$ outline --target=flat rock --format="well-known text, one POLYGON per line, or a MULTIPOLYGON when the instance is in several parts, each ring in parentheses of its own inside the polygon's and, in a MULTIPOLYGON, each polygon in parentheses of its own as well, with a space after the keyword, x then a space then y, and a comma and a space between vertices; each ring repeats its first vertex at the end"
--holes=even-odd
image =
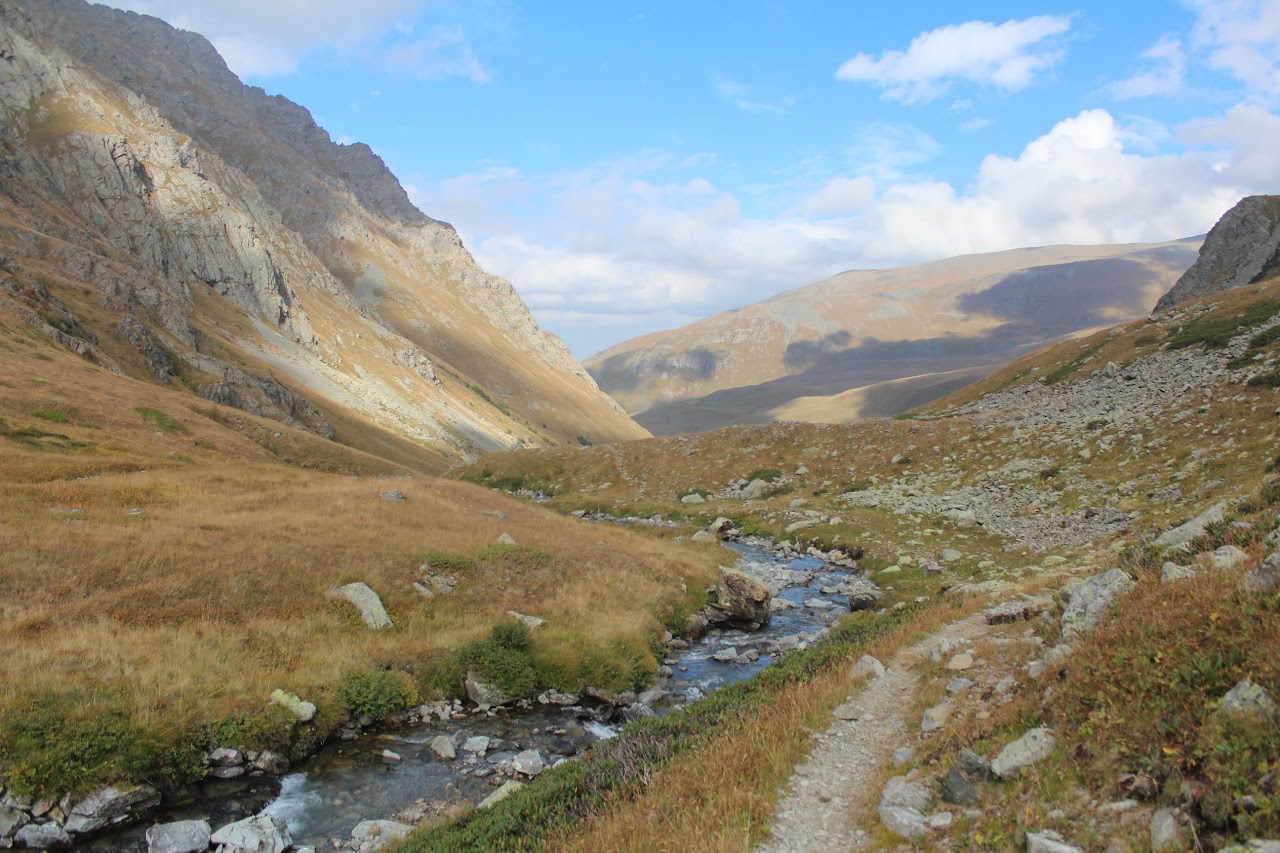
POLYGON ((490 738, 486 736, 472 736, 465 741, 462 746, 463 751, 470 753, 476 754, 483 757, 489 748, 490 744, 490 738))
POLYGON ((1246 593, 1259 594, 1273 592, 1280 589, 1280 550, 1270 554, 1257 569, 1249 573, 1244 580, 1241 587, 1246 593))
POLYGON ((1161 572, 1161 581, 1167 583, 1195 578, 1196 574, 1195 570, 1189 567, 1180 565, 1171 561, 1167 561, 1163 566, 1161 572))
POLYGON ((515 756, 512 763, 513 769, 520 774, 532 778, 541 774, 545 770, 545 765, 541 755, 535 750, 525 750, 515 756))
POLYGON ((927 733, 941 729, 949 719, 953 707, 948 703, 942 703, 926 710, 922 716, 921 731, 927 733))
POLYGON ((393 624, 376 592, 366 584, 361 581, 344 585, 332 590, 331 595, 347 601, 357 609, 362 619, 369 628, 379 630, 392 627, 393 624))
POLYGON ((1084 853, 1081 849, 1065 842, 1062 836, 1051 830, 1027 834, 1027 853, 1084 853))
POLYGON ((546 620, 542 618, 517 612, 513 610, 508 610, 506 615, 510 616, 533 630, 541 628, 546 625, 546 620))
POLYGON ((945 666, 947 670, 956 672, 968 670, 974 666, 975 662, 973 656, 967 653, 962 653, 952 657, 945 666))
POLYGON ((351 839, 360 853, 370 853, 405 837, 413 831, 413 827, 406 824, 390 820, 365 820, 357 824, 352 831, 351 839))
POLYGON ((889 807, 902 807, 911 808, 921 812, 927 811, 932 804, 933 796, 929 789, 922 783, 913 781, 906 776, 892 777, 886 784, 878 803, 878 808, 889 807))
POLYGON ((877 813, 883 825, 892 832, 904 838, 913 839, 924 836, 928 831, 926 820, 923 814, 915 808, 896 806, 882 806, 877 809, 877 813))
POLYGON ((508 533, 504 532, 496 539, 496 544, 512 546, 517 545, 516 540, 508 533))
POLYGON ((1005 602, 988 609, 984 615, 985 620, 988 625, 1009 624, 1029 620, 1041 614, 1047 606, 1047 602, 1041 599, 1018 599, 1011 601, 1005 602))
POLYGON ((1048 728, 1039 727, 1031 729, 1018 739, 1005 746, 997 757, 991 763, 991 771, 1000 779, 1012 779, 1024 768, 1031 766, 1049 757, 1057 742, 1048 728))
POLYGON ((1231 569, 1247 561, 1249 555, 1236 545, 1223 545, 1213 552, 1210 559, 1214 568, 1218 570, 1226 570, 1231 569))
POLYGON ((1150 840, 1152 853, 1169 853, 1169 851, 1180 851, 1186 849, 1181 826, 1177 821, 1175 811, 1170 808, 1162 808, 1155 812, 1150 823, 1150 840))
POLYGON ((159 804, 161 798, 158 790, 146 785, 123 788, 111 786, 92 793, 73 806, 63 828, 70 833, 86 833, 95 831, 129 816, 143 812, 159 804))
POLYGON ((443 760, 451 761, 457 758, 457 749, 456 744, 452 736, 444 735, 439 735, 432 739, 430 747, 435 754, 443 760))
POLYGON ((1224 520, 1226 506, 1225 502, 1219 502, 1196 517, 1185 523, 1162 533, 1155 539, 1153 544, 1166 550, 1185 545, 1206 532, 1209 525, 1224 520))
POLYGON ((148 846, 148 853, 202 853, 210 846, 211 830, 209 823, 203 820, 186 820, 171 823, 154 825, 147 830, 146 839, 148 846))
POLYGON ((837 706, 832 712, 832 716, 836 719, 844 721, 854 721, 858 719, 859 713, 854 705, 848 703, 837 706))
POLYGON ((219 847, 219 853, 282 853, 291 846, 292 842, 288 828, 283 821, 271 815, 261 814, 225 826, 212 833, 210 837, 211 844, 219 847))

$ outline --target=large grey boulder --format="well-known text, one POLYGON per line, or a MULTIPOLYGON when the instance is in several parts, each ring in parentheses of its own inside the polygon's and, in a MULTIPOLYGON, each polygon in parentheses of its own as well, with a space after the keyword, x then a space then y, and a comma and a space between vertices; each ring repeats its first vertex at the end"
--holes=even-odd
POLYGON ((449 735, 438 735, 430 742, 430 747, 435 754, 443 760, 448 761, 456 760, 457 754, 457 746, 453 737, 449 735))
POLYGON ((542 756, 535 750, 525 750, 516 755, 512 761, 512 766, 515 771, 527 777, 536 777, 544 771, 545 765, 542 756))
POLYGON ((708 607, 708 617, 712 622, 728 624, 754 631, 770 622, 772 593, 764 583, 744 573, 720 566, 716 602, 708 607))
POLYGON ((918 838, 926 834, 928 830, 926 819, 923 814, 914 808, 893 806, 882 806, 877 809, 877 813, 883 825, 892 832, 902 837, 910 839, 918 838))
POLYGON ((211 836, 211 826, 204 820, 187 820, 153 826, 147 830, 146 839, 148 846, 148 853, 202 853, 209 847, 211 836))
POLYGON ((1116 599, 1134 587, 1135 583, 1122 569, 1113 569, 1076 584, 1066 586, 1059 593, 1059 598, 1063 605, 1062 628, 1063 637, 1069 639, 1080 633, 1093 630, 1114 603, 1116 599))
POLYGON ((920 837, 926 834, 928 828, 924 813, 932 803, 932 794, 926 786, 921 783, 912 781, 907 776, 899 776, 890 779, 883 790, 877 806, 877 813, 884 826, 899 836, 910 839, 920 837))
POLYGON ((467 671, 464 686, 468 698, 478 705, 487 705, 492 707, 500 705, 509 699, 498 686, 485 681, 480 675, 473 671, 467 671))
POLYGON ((1154 540, 1153 544, 1166 550, 1183 546, 1206 532, 1209 525, 1224 520, 1226 507, 1225 501, 1214 505, 1196 517, 1185 523, 1162 533, 1154 540))
POLYGON ((71 839, 63 827, 55 823, 38 824, 30 823, 19 829, 15 836, 15 840, 20 848, 24 847, 30 850, 46 850, 70 845, 71 839))
POLYGON ((740 490, 740 498, 744 500, 752 500, 760 498, 770 491, 771 487, 769 482, 759 479, 754 479, 740 490))
POLYGON ((362 619, 369 628, 376 630, 392 627, 393 623, 388 615, 382 602, 376 592, 363 582, 355 582, 338 587, 331 592, 332 596, 345 600, 357 608, 362 619))
POLYGON ((1047 758, 1053 751, 1056 741, 1049 729, 1041 727, 1029 730, 1021 737, 1007 745, 991 763, 991 772, 999 778, 1007 780, 1015 777, 1022 769, 1033 765, 1047 758))
POLYGON ((13 837, 14 833, 29 821, 29 816, 22 810, 0 803, 0 844, 13 837))
POLYGON ((1221 714, 1243 718, 1253 718, 1263 720, 1280 720, 1280 709, 1269 693, 1264 687, 1246 679, 1241 681, 1231 688, 1221 701, 1219 709, 1221 714))
POLYGON ((1206 237, 1197 260, 1156 304, 1155 313, 1160 313, 1181 303, 1252 283, 1280 267, 1280 196, 1258 195, 1243 198, 1216 223, 1206 237))
POLYGON ((80 834, 92 832, 145 811, 159 804, 161 797, 158 791, 150 786, 140 785, 127 788, 109 787, 95 791, 73 806, 64 825, 67 832, 80 834))
POLYGON ((288 829, 284 822, 272 815, 261 814, 225 826, 210 835, 210 841, 217 849, 217 853, 282 853, 292 845, 292 840, 288 829))

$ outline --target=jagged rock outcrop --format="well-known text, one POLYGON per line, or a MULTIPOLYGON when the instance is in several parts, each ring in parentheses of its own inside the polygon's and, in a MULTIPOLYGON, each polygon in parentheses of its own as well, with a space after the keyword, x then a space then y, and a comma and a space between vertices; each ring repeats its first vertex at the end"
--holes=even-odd
POLYGON ((418 212, 397 180, 367 145, 337 145, 302 106, 240 83, 205 39, 149 17, 74 0, 21 0, 0 5, 0 46, 11 59, 0 64, 0 251, 5 260, 0 307, 50 327, 46 334, 104 366, 173 386, 174 377, 206 399, 335 436, 327 409, 340 407, 450 458, 524 443, 633 438, 645 434, 599 389, 558 338, 540 329, 510 283, 480 270, 451 226, 418 212), (87 285, 98 293, 109 320, 93 322, 68 307, 67 293, 87 285))
POLYGON ((1160 313, 1178 304, 1256 282, 1280 269, 1280 195, 1258 195, 1244 198, 1228 211, 1209 232, 1200 250, 1199 258, 1157 303, 1154 312, 1160 313))

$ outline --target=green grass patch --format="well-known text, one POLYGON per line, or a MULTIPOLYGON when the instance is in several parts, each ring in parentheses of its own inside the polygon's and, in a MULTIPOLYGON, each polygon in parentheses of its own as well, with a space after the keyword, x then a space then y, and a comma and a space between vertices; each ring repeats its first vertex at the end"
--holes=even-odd
POLYGON ((169 415, 157 409, 150 407, 138 407, 136 411, 143 419, 165 432, 186 434, 190 431, 181 423, 169 415))
POLYGON ((1071 376, 1080 370, 1102 348, 1103 344, 1097 344, 1086 349, 1073 360, 1060 366, 1045 376, 1043 382, 1048 385, 1055 384, 1071 376))
POLYGON ((380 670, 366 673, 353 674, 344 681, 339 691, 339 696, 353 717, 366 716, 378 721, 418 703, 420 697, 412 679, 407 673, 395 670, 380 670))
POLYGON ((70 419, 69 415, 63 412, 54 409, 46 408, 39 408, 29 413, 34 417, 56 423, 67 423, 70 419))
POLYGON ((748 483, 758 479, 768 483, 772 483, 782 478, 782 472, 778 469, 768 468, 766 469, 758 469, 750 474, 747 478, 748 483))

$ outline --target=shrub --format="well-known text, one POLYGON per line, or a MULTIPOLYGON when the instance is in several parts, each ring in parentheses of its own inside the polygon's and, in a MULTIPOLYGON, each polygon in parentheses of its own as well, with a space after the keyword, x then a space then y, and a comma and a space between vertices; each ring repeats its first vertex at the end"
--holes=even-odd
POLYGON ((480 678, 498 688, 504 696, 513 698, 527 695, 532 692, 537 684, 534 663, 529 651, 531 639, 528 627, 521 622, 511 620, 497 623, 486 638, 466 645, 457 652, 461 670, 475 670, 480 678))
POLYGON ((750 482, 758 479, 770 483, 774 482, 782 477, 782 472, 778 469, 758 469, 751 474, 745 479, 750 482))
POLYGON ((367 716, 374 719, 381 719, 416 704, 419 698, 416 687, 408 674, 397 670, 381 670, 372 672, 352 675, 347 678, 340 689, 340 697, 353 716, 367 716))

